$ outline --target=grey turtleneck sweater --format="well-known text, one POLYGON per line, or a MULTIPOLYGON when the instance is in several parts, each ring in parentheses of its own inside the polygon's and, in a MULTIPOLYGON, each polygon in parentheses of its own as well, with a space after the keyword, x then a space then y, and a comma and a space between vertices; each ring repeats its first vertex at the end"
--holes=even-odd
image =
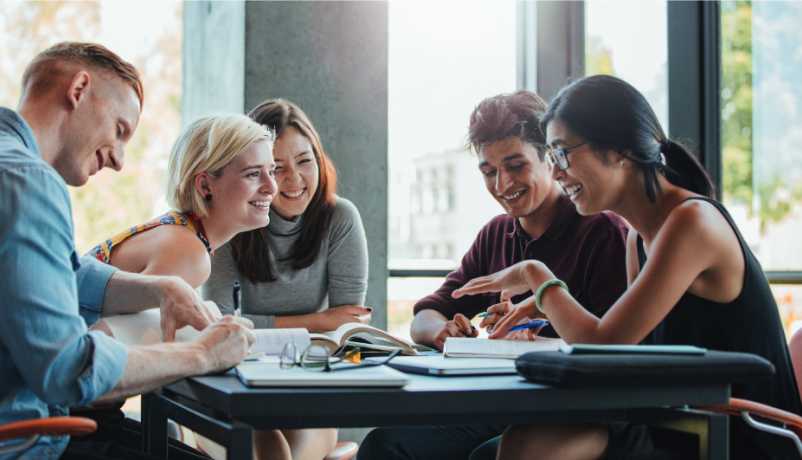
POLYGON ((273 328, 275 316, 301 315, 323 311, 330 306, 353 305, 363 305, 367 288, 368 257, 366 240, 359 213, 355 206, 348 200, 335 196, 337 205, 331 223, 322 242, 317 260, 308 268, 301 270, 291 268, 289 262, 277 261, 290 254, 300 235, 304 216, 299 216, 291 221, 284 220, 271 209, 269 225, 263 229, 267 236, 271 274, 278 279, 272 282, 254 284, 239 274, 229 243, 215 249, 215 254, 211 259, 211 275, 202 288, 203 299, 215 301, 224 315, 233 314, 232 290, 235 281, 239 280, 242 287, 242 315, 252 320, 257 328, 273 328))

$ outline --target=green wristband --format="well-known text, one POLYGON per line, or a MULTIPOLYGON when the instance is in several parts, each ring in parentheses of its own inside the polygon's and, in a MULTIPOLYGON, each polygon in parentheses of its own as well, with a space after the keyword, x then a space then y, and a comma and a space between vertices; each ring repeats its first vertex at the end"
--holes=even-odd
POLYGON ((545 282, 539 287, 535 295, 535 300, 537 309, 541 312, 545 313, 542 307, 541 302, 541 297, 544 290, 550 286, 555 285, 561 286, 563 288, 568 292, 568 286, 562 281, 557 279, 553 279, 545 282))

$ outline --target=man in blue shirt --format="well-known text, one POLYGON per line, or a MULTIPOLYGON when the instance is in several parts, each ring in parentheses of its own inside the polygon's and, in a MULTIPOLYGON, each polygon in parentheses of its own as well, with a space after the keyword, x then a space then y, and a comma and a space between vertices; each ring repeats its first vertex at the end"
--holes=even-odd
MULTIPOLYGON (((68 408, 121 400, 187 376, 223 370, 241 362, 255 338, 249 320, 229 317, 214 323, 198 294, 178 278, 146 276, 122 272, 89 258, 80 259, 75 252, 70 202, 66 185, 81 186, 104 166, 119 170, 123 167, 124 147, 136 130, 142 105, 142 86, 137 69, 100 45, 80 43, 60 43, 39 54, 24 72, 20 102, 16 111, 0 107, 0 290, 3 296, 0 306, 0 423, 67 415, 68 408), (181 344, 169 343, 147 347, 125 346, 98 331, 86 331, 102 316, 139 311, 160 306, 165 337, 171 342, 175 330, 188 324, 204 331, 196 341, 181 344)), ((28 449, 0 457, 4 460, 14 458, 82 458, 68 446, 69 438, 44 436, 28 449)))

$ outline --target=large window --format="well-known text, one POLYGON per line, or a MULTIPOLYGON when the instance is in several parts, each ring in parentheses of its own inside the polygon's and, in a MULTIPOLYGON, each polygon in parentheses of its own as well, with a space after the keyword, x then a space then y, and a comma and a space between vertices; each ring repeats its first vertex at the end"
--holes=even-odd
MULTIPOLYGON (((389 10, 389 268, 394 269, 451 269, 455 268, 483 225, 502 210, 484 188, 475 157, 464 150, 469 114, 483 98, 516 90, 516 4, 512 2, 390 2, 389 10)), ((414 301, 434 291, 443 282, 442 278, 391 278, 388 282, 388 328, 392 332, 408 336, 414 301)))
POLYGON ((654 110, 664 130, 668 132, 667 15, 667 5, 665 1, 636 2, 632 1, 594 1, 585 3, 585 75, 605 74, 616 76, 628 82, 642 92, 654 110))
MULTIPOLYGON (((802 39, 802 30, 797 26, 802 17, 802 4, 794 2, 756 2, 726 1, 721 3, 722 39, 722 73, 721 94, 723 199, 748 243, 766 271, 802 271, 802 245, 798 236, 802 233, 802 165, 800 161, 802 145, 802 105, 802 88, 799 84, 799 76, 802 71, 802 56, 798 51, 798 45, 802 39)), ((789 332, 802 326, 802 288, 795 286, 772 286, 782 317, 789 332)))
POLYGON ((82 253, 128 226, 143 222, 165 211, 164 173, 170 148, 180 129, 182 7, 180 2, 0 2, 0 86, 0 106, 16 108, 21 77, 25 67, 36 54, 54 44, 63 41, 88 41, 101 43, 136 66, 142 74, 146 99, 136 134, 125 149, 125 167, 122 172, 102 171, 82 188, 70 188, 77 250, 82 253))

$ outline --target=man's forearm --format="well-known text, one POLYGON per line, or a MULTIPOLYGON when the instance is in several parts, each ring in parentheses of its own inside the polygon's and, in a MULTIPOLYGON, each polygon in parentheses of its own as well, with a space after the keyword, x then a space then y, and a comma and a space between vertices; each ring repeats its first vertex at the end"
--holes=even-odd
POLYGON ((434 339, 440 332, 448 319, 437 310, 423 310, 416 314, 410 328, 410 333, 411 337, 415 343, 422 344, 430 347, 434 345, 434 339))
POLYGON ((97 399, 95 403, 105 403, 124 399, 129 396, 138 394, 186 377, 229 369, 242 361, 245 357, 250 347, 256 340, 253 330, 253 323, 245 318, 225 317, 204 329, 200 336, 191 342, 173 343, 164 343, 147 347, 135 346, 127 347, 127 360, 121 377, 111 391, 97 399))
POLYGON ((145 347, 141 346, 127 346, 128 359, 122 376, 112 390, 95 400, 96 404, 108 403, 123 400, 129 397, 146 392, 188 376, 206 374, 209 370, 210 366, 207 353, 191 341, 182 343, 167 343, 145 347))
POLYGON ((146 310, 160 307, 160 294, 166 287, 166 277, 142 275, 119 270, 114 273, 109 280, 103 298, 103 302, 100 316, 105 317, 123 314, 137 313, 146 310))

